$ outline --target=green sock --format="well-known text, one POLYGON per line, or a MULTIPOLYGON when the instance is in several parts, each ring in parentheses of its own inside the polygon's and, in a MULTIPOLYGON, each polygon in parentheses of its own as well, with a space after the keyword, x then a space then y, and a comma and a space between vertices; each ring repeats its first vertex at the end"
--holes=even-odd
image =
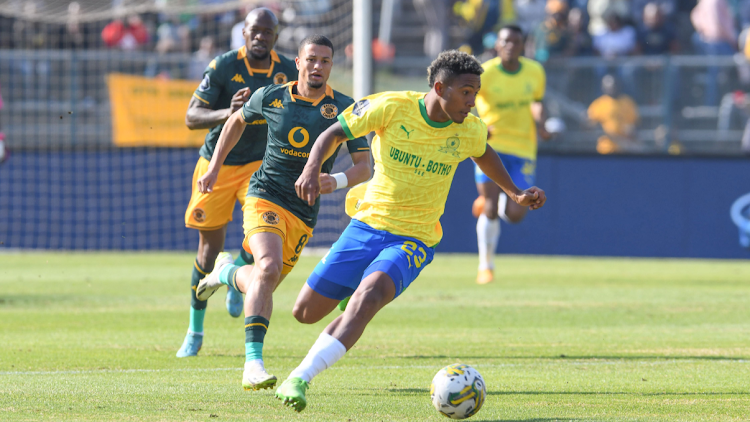
POLYGON ((194 308, 192 306, 190 309, 190 318, 189 331, 196 333, 202 333, 203 329, 205 313, 206 309, 198 310, 194 308))
POLYGON ((190 317, 189 330, 193 332, 203 332, 203 325, 207 303, 207 301, 201 301, 196 298, 196 290, 199 283, 205 276, 207 273, 200 265, 196 259, 193 269, 191 281, 191 302, 190 317))
POLYGON ((246 339, 245 343, 246 351, 246 361, 249 361, 257 359, 262 359, 262 350, 264 338, 268 330, 269 320, 261 316, 250 316, 245 318, 245 329, 246 339))
POLYGON ((238 290, 236 283, 236 273, 241 267, 237 265, 225 265, 221 270, 219 274, 219 281, 223 284, 230 286, 238 290))
POLYGON ((263 342, 250 342, 245 344, 246 354, 246 362, 258 359, 262 359, 262 354, 263 342))

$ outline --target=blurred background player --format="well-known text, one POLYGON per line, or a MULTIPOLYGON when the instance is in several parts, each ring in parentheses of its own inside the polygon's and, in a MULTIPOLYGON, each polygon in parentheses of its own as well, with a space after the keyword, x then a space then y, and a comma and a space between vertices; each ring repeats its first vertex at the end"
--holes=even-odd
MULTIPOLYGON (((296 264, 303 249, 312 236, 320 206, 319 197, 310 203, 297 198, 295 183, 306 163, 311 149, 318 136, 334 122, 339 113, 354 102, 351 98, 331 89, 327 84, 333 64, 333 45, 329 39, 320 35, 311 35, 302 40, 296 61, 299 81, 282 86, 270 86, 256 92, 240 111, 232 115, 222 131, 216 151, 205 175, 198 180, 198 189, 202 192, 211 192, 217 181, 221 165, 230 149, 236 144, 241 133, 256 130, 256 125, 245 131, 245 127, 260 119, 268 121, 268 147, 260 169, 252 176, 243 208, 245 237, 243 248, 246 253, 252 253, 256 261, 254 266, 231 265, 231 255, 224 253, 220 254, 213 272, 200 283, 196 293, 197 297, 205 300, 223 284, 234 287, 246 294, 244 305, 246 359, 242 382, 244 389, 259 390, 275 386, 276 377, 266 372, 262 356, 263 342, 268 329, 273 306, 272 294, 296 264)), ((354 165, 343 173, 320 175, 325 193, 364 182, 370 177, 369 147, 365 138, 358 138, 346 143, 354 165)), ((337 150, 323 165, 324 172, 329 173, 333 167, 337 150)))
POLYGON ((487 127, 480 119, 470 113, 481 85, 482 66, 473 56, 454 50, 441 53, 428 69, 429 92, 387 92, 366 97, 342 113, 335 124, 320 136, 296 185, 297 195, 313 204, 322 190, 321 166, 344 142, 374 131, 373 149, 375 172, 349 225, 312 273, 298 296, 293 313, 301 323, 316 323, 332 311, 341 300, 352 296, 344 312, 327 326, 305 358, 276 392, 276 397, 299 412, 306 407, 306 391, 312 378, 335 363, 358 341, 366 327, 378 311, 403 293, 433 259, 435 246, 440 242, 443 233, 440 220, 458 163, 470 157, 489 173, 490 177, 520 204, 535 209, 545 204, 544 191, 535 187, 522 191, 515 186, 496 154, 486 143, 487 127))
POLYGON ((636 127, 639 119, 638 107, 632 98, 621 92, 617 79, 612 75, 606 75, 602 80, 602 89, 603 95, 592 102, 587 111, 588 117, 592 125, 600 124, 605 134, 597 140, 597 151, 602 154, 606 154, 623 151, 635 152, 639 150, 636 127))
MULTIPOLYGON (((227 119, 242 106, 254 91, 268 85, 285 83, 289 80, 296 80, 297 72, 293 61, 276 53, 273 48, 278 38, 278 20, 272 12, 265 8, 257 8, 247 15, 243 32, 246 44, 237 50, 232 50, 216 58, 207 67, 200 85, 193 95, 185 118, 186 124, 191 130, 211 128, 200 151, 200 156, 193 175, 193 192, 185 216, 185 223, 187 227, 199 230, 199 245, 191 281, 191 303, 189 328, 183 344, 176 357, 195 356, 201 348, 203 339, 203 324, 207 302, 196 299, 195 291, 201 279, 213 270, 215 260, 224 247, 227 223, 231 220, 236 200, 244 204, 250 177, 260 167, 265 151, 267 132, 266 122, 261 119, 251 122, 257 130, 246 131, 226 158, 218 172, 218 179, 211 194, 200 193, 195 183, 207 170, 220 134, 227 119)), ((234 318, 242 314, 242 295, 230 287, 227 294, 227 309, 234 318)), ((236 261, 236 265, 246 265, 254 263, 251 255, 242 252, 236 261)))
MULTIPOLYGON (((498 57, 483 63, 482 88, 477 97, 476 106, 479 115, 489 128, 488 144, 497 152, 516 186, 523 190, 534 185, 537 148, 537 133, 544 139, 551 137, 543 125, 545 112, 542 101, 545 91, 545 71, 538 62, 520 56, 523 50, 524 38, 520 27, 508 25, 499 30, 496 46, 498 57)), ((508 223, 515 224, 523 220, 528 209, 508 200, 497 184, 485 175, 479 167, 475 165, 475 180, 479 196, 472 206, 473 213, 478 219, 476 228, 479 253, 478 284, 485 284, 493 281, 494 255, 500 235, 500 224, 498 216, 508 223)))

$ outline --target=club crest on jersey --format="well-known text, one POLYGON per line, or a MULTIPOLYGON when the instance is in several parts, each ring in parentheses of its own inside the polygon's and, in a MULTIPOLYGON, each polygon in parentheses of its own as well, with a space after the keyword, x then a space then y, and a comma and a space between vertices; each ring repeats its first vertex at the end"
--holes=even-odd
POLYGON ((263 221, 268 224, 273 225, 277 225, 279 222, 279 217, 275 212, 271 211, 268 211, 264 213, 263 212, 262 217, 263 221))
POLYGON ((204 92, 210 89, 210 78, 208 74, 207 73, 198 88, 199 91, 204 92))
POLYGON ((335 119, 338 114, 338 110, 335 104, 325 104, 323 105, 322 105, 320 110, 323 117, 327 119, 335 119))
POLYGON ((359 101, 355 104, 351 113, 357 116, 362 116, 363 113, 368 109, 370 105, 369 100, 365 99, 359 101))
POLYGON ((206 215, 204 210, 200 208, 197 208, 192 212, 194 220, 198 223, 203 223, 205 220, 206 215))
POLYGON ((452 155, 457 158, 460 158, 459 153, 458 155, 457 149, 460 145, 460 140, 457 135, 452 137, 447 138, 445 147, 442 147, 438 150, 441 152, 452 155))
POLYGON ((287 83, 288 79, 286 74, 279 72, 280 73, 276 73, 273 77, 273 80, 275 84, 283 84, 287 83))

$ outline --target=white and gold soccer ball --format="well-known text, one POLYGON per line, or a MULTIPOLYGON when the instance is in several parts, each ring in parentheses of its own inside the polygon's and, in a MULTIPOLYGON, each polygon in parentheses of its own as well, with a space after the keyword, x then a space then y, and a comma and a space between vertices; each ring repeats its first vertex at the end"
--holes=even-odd
POLYGON ((433 379, 430 390, 431 398, 434 407, 442 414, 452 419, 464 419, 472 416, 480 410, 486 397, 486 389, 484 381, 478 371, 467 365, 458 363, 441 368, 433 379))

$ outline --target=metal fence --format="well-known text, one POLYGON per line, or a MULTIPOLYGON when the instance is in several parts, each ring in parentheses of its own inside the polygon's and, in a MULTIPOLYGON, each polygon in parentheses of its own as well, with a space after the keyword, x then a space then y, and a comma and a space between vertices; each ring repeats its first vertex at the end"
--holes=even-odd
MULTIPOLYGON (((589 106, 601 93, 601 79, 609 73, 618 79, 623 92, 633 98, 638 105, 640 120, 637 126, 637 147, 633 151, 644 153, 661 153, 667 151, 670 145, 679 145, 679 151, 685 153, 741 154, 741 138, 749 115, 745 93, 750 89, 750 66, 744 59, 728 56, 659 56, 606 60, 590 57, 547 62, 547 103, 550 114, 563 119, 568 129, 552 142, 539 145, 543 151, 594 152, 601 129, 589 122, 586 113, 589 106)), ((113 72, 149 76, 161 75, 174 79, 199 79, 205 63, 196 61, 190 54, 166 54, 114 51, 0 50, 0 87, 5 104, 0 113, 0 129, 6 133, 6 144, 10 149, 108 147, 112 138, 110 105, 105 77, 113 72)))

